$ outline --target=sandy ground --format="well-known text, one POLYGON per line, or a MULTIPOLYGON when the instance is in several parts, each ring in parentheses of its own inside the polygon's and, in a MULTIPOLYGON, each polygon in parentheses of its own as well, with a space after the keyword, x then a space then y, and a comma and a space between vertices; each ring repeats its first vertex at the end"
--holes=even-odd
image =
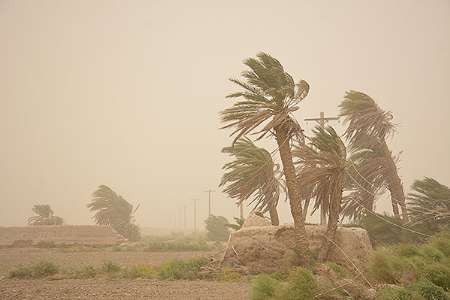
POLYGON ((61 249, 20 248, 5 248, 0 250, 0 276, 5 276, 11 270, 20 265, 27 265, 43 261, 47 261, 55 263, 64 268, 78 267, 84 264, 91 265, 95 267, 100 266, 105 262, 113 262, 123 266, 144 265, 157 266, 165 261, 173 259, 183 259, 202 256, 208 256, 214 254, 211 252, 151 252, 131 251, 121 252, 107 251, 99 249, 95 251, 89 251, 65 252, 61 249))
POLYGON ((87 280, 57 280, 53 281, 43 280, 0 280, 0 299, 181 299, 248 299, 249 293, 249 289, 248 284, 242 283, 217 282, 211 281, 169 281, 147 280, 109 280, 89 279, 87 280))
POLYGON ((63 252, 59 249, 17 248, 15 249, 0 249, 0 299, 145 299, 248 299, 249 283, 240 283, 209 281, 204 280, 188 281, 177 280, 177 281, 113 279, 73 279, 51 280, 20 280, 6 279, 8 272, 20 265, 26 265, 44 260, 53 262, 64 268, 78 267, 84 264, 95 266, 100 266, 106 261, 112 261, 122 266, 128 266, 142 264, 156 266, 168 260, 175 259, 181 259, 212 255, 208 252, 117 252, 100 250, 85 252, 63 252))

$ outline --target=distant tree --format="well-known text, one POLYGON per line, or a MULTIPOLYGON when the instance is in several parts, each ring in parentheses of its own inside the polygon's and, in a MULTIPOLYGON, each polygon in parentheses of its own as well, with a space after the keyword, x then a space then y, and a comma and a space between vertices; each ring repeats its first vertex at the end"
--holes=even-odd
POLYGON ((264 213, 269 211, 271 219, 272 225, 279 225, 278 213, 276 208, 279 200, 281 185, 281 173, 279 165, 273 162, 271 154, 266 150, 257 146, 250 140, 244 137, 237 140, 233 147, 229 147, 223 148, 222 152, 229 154, 236 159, 224 165, 225 174, 223 176, 220 186, 224 187, 224 191, 232 198, 237 200, 238 204, 243 204, 244 201, 249 200, 250 204, 255 204, 255 209, 264 213))
POLYGON ((98 225, 108 225, 115 229, 119 233, 131 241, 135 241, 140 239, 140 232, 138 227, 134 223, 134 219, 133 215, 137 208, 133 210, 133 206, 121 196, 117 194, 110 188, 105 185, 101 185, 93 194, 93 198, 87 206, 91 211, 95 212, 93 218, 98 225))
POLYGON ((392 205, 394 216, 406 223, 408 220, 408 215, 403 187, 396 165, 396 159, 392 154, 387 144, 386 139, 392 134, 395 127, 392 121, 393 117, 392 113, 382 110, 371 97, 363 93, 356 91, 349 91, 340 105, 341 110, 340 114, 348 125, 345 132, 345 136, 350 143, 351 151, 366 149, 371 149, 377 156, 379 169, 373 169, 377 172, 382 172, 383 179, 387 188, 390 192, 392 205), (402 212, 400 217, 399 206, 402 212))
POLYGON ((28 219, 28 224, 31 225, 61 225, 63 224, 63 220, 62 218, 58 216, 54 216, 54 213, 50 206, 51 205, 34 205, 32 209, 32 210, 36 215, 37 216, 33 216, 28 219))
POLYGON ((412 191, 408 195, 408 208, 410 219, 410 224, 412 226, 421 224, 427 227, 433 231, 437 231, 445 227, 449 227, 450 223, 450 188, 441 184, 436 180, 432 178, 425 177, 424 179, 415 181, 412 186, 412 191))
POLYGON ((227 241, 230 233, 227 227, 228 223, 228 221, 225 217, 221 216, 217 216, 211 215, 205 221, 208 239, 212 241, 227 241))
POLYGON ((241 218, 234 217, 235 223, 233 224, 230 223, 225 225, 227 227, 231 229, 236 231, 241 229, 245 221, 245 219, 241 219, 241 218))

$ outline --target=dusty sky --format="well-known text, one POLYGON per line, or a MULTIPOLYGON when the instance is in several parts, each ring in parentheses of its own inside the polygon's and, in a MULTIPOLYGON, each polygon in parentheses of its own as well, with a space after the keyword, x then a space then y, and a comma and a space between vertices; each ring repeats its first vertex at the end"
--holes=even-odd
MULTIPOLYGON (((136 215, 137 224, 155 227, 180 226, 180 215, 185 204, 189 215, 188 226, 192 226, 192 198, 199 198, 200 220, 207 215, 207 195, 204 191, 209 188, 216 190, 226 158, 219 150, 230 142, 226 132, 219 129, 218 112, 228 104, 223 97, 234 89, 227 79, 238 75, 243 69, 242 60, 261 51, 268 52, 279 59, 296 80, 303 78, 311 84, 310 94, 296 114, 298 119, 317 116, 321 111, 334 116, 345 91, 351 89, 363 91, 375 98, 382 107, 393 112, 399 128, 391 144, 395 151, 402 151, 400 171, 406 190, 415 178, 430 176, 450 185, 450 100, 448 91, 450 80, 450 0, 418 1, 260 1, 79 1, 40 0, 18 1, 0 0, 0 225, 22 225, 30 215, 32 204, 47 203, 70 224, 93 223, 85 205, 98 185, 106 184, 134 204, 142 204, 136 215)), ((217 191, 214 195, 213 213, 230 217, 239 213, 232 201, 217 191)), ((282 222, 290 222, 287 204, 281 203, 282 222)), ((380 201, 378 210, 389 209, 389 203, 380 201)), ((275 145, 269 141, 263 144, 274 150, 275 145)), ((307 130, 314 125, 302 123, 307 130)))

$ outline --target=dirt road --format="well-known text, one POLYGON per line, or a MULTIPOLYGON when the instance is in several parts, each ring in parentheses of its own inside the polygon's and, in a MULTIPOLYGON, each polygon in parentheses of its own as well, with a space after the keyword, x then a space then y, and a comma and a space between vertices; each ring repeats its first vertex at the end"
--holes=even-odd
POLYGON ((249 295, 249 285, 245 283, 215 282, 213 281, 181 281, 137 280, 111 280, 99 279, 77 280, 68 279, 51 281, 47 280, 0 280, 0 299, 97 299, 189 299, 248 299, 249 295))

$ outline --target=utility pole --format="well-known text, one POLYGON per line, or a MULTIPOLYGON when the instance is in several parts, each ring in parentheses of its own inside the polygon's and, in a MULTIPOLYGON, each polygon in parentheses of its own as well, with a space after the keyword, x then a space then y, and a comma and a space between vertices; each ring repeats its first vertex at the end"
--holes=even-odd
MULTIPOLYGON (((324 129, 327 122, 332 121, 339 120, 339 117, 325 117, 325 116, 324 112, 320 112, 320 117, 318 118, 307 118, 303 120, 306 121, 313 121, 318 123, 322 129, 324 129)), ((327 224, 326 215, 324 211, 324 210, 321 209, 320 212, 320 224, 323 225, 327 224)))
POLYGON ((183 232, 186 233, 186 205, 184 205, 183 210, 183 232))
POLYGON ((208 193, 208 216, 211 216, 211 209, 212 197, 212 193, 216 191, 210 189, 206 191, 204 191, 208 193))
POLYGON ((193 199, 194 203, 194 232, 197 233, 197 200, 199 199, 193 199))

